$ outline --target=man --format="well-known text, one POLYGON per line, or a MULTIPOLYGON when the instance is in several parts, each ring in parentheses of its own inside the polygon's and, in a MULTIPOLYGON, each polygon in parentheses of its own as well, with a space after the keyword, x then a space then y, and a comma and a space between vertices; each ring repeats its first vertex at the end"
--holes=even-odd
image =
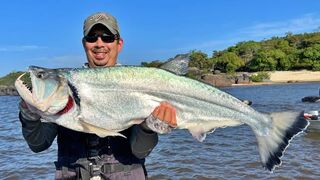
MULTIPOLYGON (((100 138, 93 134, 88 134, 74 131, 52 123, 41 123, 39 115, 33 113, 32 108, 23 101, 20 104, 20 112, 19 117, 22 124, 22 131, 24 137, 32 151, 36 152, 40 152, 50 147, 56 136, 58 145, 58 159, 55 163, 56 167, 56 179, 88 179, 92 178, 115 179, 145 179, 147 175, 144 164, 145 157, 149 155, 152 150, 158 142, 158 134, 149 129, 145 122, 139 125, 135 125, 128 129, 120 132, 128 138, 116 137, 112 137, 100 138)), ((84 36, 82 40, 83 45, 87 58, 86 66, 89 68, 115 66, 117 61, 117 58, 123 46, 123 40, 120 35, 119 27, 115 18, 109 14, 105 13, 97 13, 90 16, 85 20, 83 30, 84 36)), ((163 123, 172 127, 176 126, 176 113, 174 108, 170 104, 163 102, 152 113, 148 119, 148 121, 155 119, 162 121, 163 123)))

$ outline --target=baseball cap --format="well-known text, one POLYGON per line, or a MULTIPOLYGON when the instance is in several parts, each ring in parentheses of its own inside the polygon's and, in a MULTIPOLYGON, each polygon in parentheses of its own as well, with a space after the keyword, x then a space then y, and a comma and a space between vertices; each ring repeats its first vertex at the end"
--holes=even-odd
POLYGON ((98 12, 98 13, 93 14, 86 18, 85 22, 84 20, 83 32, 84 36, 88 35, 88 34, 94 25, 101 24, 108 28, 114 35, 118 34, 118 36, 120 31, 119 29, 117 21, 113 16, 107 13, 102 12, 98 12))

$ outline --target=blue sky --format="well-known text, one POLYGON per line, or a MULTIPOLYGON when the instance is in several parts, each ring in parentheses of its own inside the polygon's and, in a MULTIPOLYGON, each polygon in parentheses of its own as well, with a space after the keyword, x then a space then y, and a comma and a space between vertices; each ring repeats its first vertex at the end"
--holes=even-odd
POLYGON ((180 53, 185 53, 191 50, 200 50, 211 56, 214 50, 221 50, 242 41, 267 39, 273 36, 284 36, 286 32, 301 33, 318 31, 320 27, 320 1, 314 0, 268 0, 264 1, 254 0, 136 0, 83 0, 79 1, 65 0, 12 0, 1 2, 0 11, 0 77, 14 71, 26 71, 29 65, 34 65, 52 68, 63 67, 80 67, 86 60, 81 42, 83 21, 89 15, 98 11, 104 11, 113 14, 118 20, 124 42, 124 47, 119 57, 120 64, 139 65, 142 61, 165 60, 180 53))

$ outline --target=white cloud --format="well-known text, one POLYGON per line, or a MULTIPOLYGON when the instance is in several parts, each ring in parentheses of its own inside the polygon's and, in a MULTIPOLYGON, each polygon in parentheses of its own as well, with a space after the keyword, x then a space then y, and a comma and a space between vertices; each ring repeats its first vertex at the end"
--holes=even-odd
POLYGON ((48 47, 44 47, 33 45, 22 45, 20 46, 10 46, 0 47, 0 52, 19 52, 33 50, 35 50, 44 49, 48 47))
POLYGON ((33 64, 31 65, 41 66, 49 68, 57 68, 76 67, 81 67, 86 61, 86 60, 85 56, 75 55, 66 55, 62 56, 46 57, 40 57, 36 58, 28 59, 28 62, 32 62, 33 64))
POLYGON ((320 30, 320 17, 315 14, 307 14, 302 16, 295 19, 291 19, 283 21, 267 22, 263 22, 252 24, 252 26, 240 29, 240 30, 233 33, 227 33, 220 36, 224 39, 213 39, 206 41, 198 43, 192 43, 192 45, 186 46, 171 50, 173 51, 182 50, 190 50, 194 49, 201 50, 209 54, 214 50, 220 50, 236 44, 237 43, 243 41, 255 40, 257 41, 270 38, 274 36, 285 36, 286 32, 291 32, 295 34, 300 33, 308 32, 312 32, 316 30, 320 30))
POLYGON ((1 57, 0 58, 0 62, 4 62, 5 64, 4 66, 0 66, 0 77, 5 75, 13 71, 13 70, 18 71, 27 71, 28 67, 32 65, 37 66, 48 68, 75 68, 82 67, 82 65, 86 62, 86 58, 84 54, 84 56, 78 55, 66 55, 64 56, 46 57, 26 58, 22 60, 20 59, 11 59, 9 63, 1 57))
POLYGON ((247 28, 241 29, 239 33, 252 38, 268 38, 274 36, 284 36, 286 32, 299 33, 310 32, 314 31, 320 27, 320 17, 317 17, 316 14, 307 14, 303 16, 295 19, 291 19, 284 21, 269 22, 265 22, 259 23, 247 28))
POLYGON ((85 56, 75 55, 66 55, 64 56, 59 56, 50 58, 46 61, 54 66, 59 67, 80 67, 86 62, 86 58, 85 56))

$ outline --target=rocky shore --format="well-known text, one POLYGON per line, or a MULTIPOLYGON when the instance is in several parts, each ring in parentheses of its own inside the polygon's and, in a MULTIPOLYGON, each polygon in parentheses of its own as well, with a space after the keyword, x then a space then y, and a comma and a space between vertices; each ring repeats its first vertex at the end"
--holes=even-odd
POLYGON ((0 96, 18 96, 18 92, 16 90, 14 86, 0 86, 0 96))

